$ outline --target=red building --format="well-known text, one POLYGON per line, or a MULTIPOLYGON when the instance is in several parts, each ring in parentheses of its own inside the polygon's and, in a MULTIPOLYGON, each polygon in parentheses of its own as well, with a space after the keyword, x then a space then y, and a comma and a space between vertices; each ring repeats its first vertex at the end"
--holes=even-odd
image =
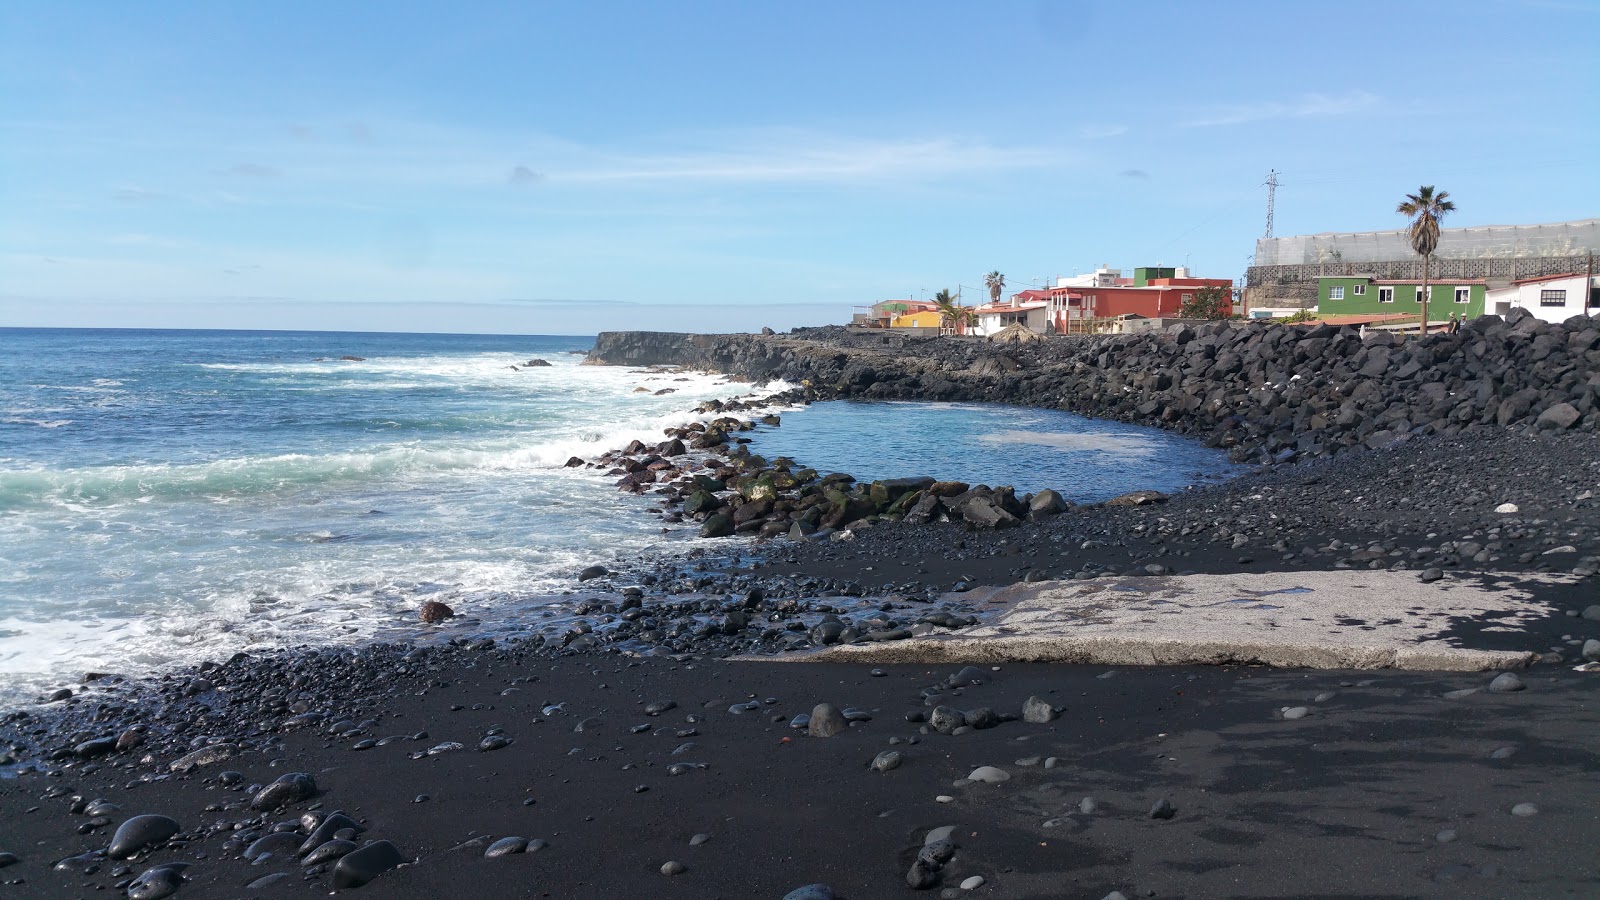
MULTIPOLYGON (((1149 318, 1175 318, 1185 301, 1191 300, 1197 291, 1206 287, 1218 287, 1232 295, 1232 282, 1227 278, 1150 278, 1145 286, 1126 284, 1091 286, 1057 287, 1025 292, 1034 300, 1035 293, 1048 302, 1051 319, 1058 333, 1084 330, 1088 320, 1133 315, 1149 318)), ((1131 279, 1116 279, 1120 282, 1131 279)))

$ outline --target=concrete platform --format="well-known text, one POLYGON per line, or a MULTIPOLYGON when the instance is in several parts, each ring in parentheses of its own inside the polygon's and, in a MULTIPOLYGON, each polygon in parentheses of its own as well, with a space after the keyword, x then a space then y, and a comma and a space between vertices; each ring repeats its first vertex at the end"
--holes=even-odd
POLYGON ((1454 672, 1523 668, 1534 659, 1539 639, 1529 634, 1529 652, 1474 648, 1470 635, 1510 634, 1558 612, 1540 597, 1540 586, 1569 585, 1577 579, 1565 575, 1468 576, 1424 584, 1416 571, 1342 571, 1153 577, 1037 582, 985 589, 989 596, 962 595, 967 603, 977 602, 983 623, 957 633, 930 635, 901 641, 845 645, 782 658, 787 660, 901 663, 987 663, 1041 661, 1129 665, 1241 664, 1324 669, 1394 669, 1454 672))

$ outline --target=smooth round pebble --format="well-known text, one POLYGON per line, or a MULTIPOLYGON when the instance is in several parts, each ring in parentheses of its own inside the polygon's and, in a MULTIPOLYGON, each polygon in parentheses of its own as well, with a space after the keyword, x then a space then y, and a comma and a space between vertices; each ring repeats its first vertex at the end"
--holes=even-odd
POLYGON ((663 875, 669 876, 673 876, 681 874, 687 871, 687 866, 681 862, 673 860, 665 863, 661 866, 660 870, 663 875))
POLYGON ((1287 720, 1294 720, 1303 718, 1310 714, 1309 707, 1299 706, 1284 709, 1282 713, 1282 717, 1287 720))
POLYGON ((689 846, 699 846, 708 842, 711 838, 710 834, 699 833, 692 836, 689 841, 689 846))
POLYGON ((969 781, 995 784, 1009 781, 1011 776, 1004 770, 991 766, 980 766, 972 771, 968 777, 969 781))
POLYGON ((1539 810, 1535 804, 1526 802, 1514 805, 1511 809, 1511 814, 1520 817, 1529 817, 1537 814, 1539 810))
POLYGON ((974 875, 963 880, 960 884, 961 890, 974 890, 984 885, 985 881, 984 877, 980 875, 974 875))

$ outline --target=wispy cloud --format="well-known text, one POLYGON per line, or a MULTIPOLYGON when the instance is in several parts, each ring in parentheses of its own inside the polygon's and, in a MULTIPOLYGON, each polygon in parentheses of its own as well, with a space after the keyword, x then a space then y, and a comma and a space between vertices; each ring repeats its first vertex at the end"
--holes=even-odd
POLYGON ((1145 170, 1134 168, 1122 170, 1119 174, 1122 177, 1141 179, 1145 179, 1149 177, 1149 173, 1145 170))
POLYGON ((123 185, 113 190, 113 197, 119 201, 129 203, 145 203, 164 199, 166 195, 161 192, 144 188, 136 185, 123 185))
POLYGON ((1065 161, 1062 152, 1042 147, 1002 147, 941 137, 906 140, 851 138, 797 134, 746 143, 724 149, 603 157, 596 164, 551 170, 550 179, 571 182, 631 182, 653 181, 753 183, 886 181, 923 178, 978 171, 1037 167, 1065 161))
POLYGON ((1118 136, 1126 133, 1130 130, 1128 125, 1121 124, 1108 123, 1083 126, 1078 131, 1079 135, 1086 139, 1103 139, 1118 136))
POLYGON ((510 172, 507 179, 511 185, 529 185, 536 184, 544 180, 545 176, 524 165, 516 165, 510 172))
POLYGON ((1182 123, 1183 127, 1191 128, 1234 125, 1271 120, 1333 117, 1371 110, 1382 101, 1378 95, 1364 91, 1355 91, 1337 95, 1316 93, 1306 94, 1292 100, 1282 101, 1271 101, 1216 107, 1197 117, 1182 123))

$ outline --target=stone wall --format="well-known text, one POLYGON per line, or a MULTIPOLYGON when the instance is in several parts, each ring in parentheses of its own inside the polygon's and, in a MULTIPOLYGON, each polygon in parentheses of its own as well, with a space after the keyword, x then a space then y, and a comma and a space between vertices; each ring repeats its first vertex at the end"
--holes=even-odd
MULTIPOLYGON (((1275 296, 1298 296, 1292 293, 1283 293, 1284 289, 1309 283, 1314 298, 1316 278, 1320 277, 1371 274, 1384 279, 1419 279, 1423 276, 1420 257, 1382 262, 1332 262, 1297 265, 1253 266, 1247 270, 1246 284, 1250 288, 1266 288, 1275 296)), ((1434 258, 1430 267, 1430 279, 1486 279, 1503 281, 1584 271, 1587 261, 1585 256, 1554 256, 1546 257, 1447 259, 1434 258)))

